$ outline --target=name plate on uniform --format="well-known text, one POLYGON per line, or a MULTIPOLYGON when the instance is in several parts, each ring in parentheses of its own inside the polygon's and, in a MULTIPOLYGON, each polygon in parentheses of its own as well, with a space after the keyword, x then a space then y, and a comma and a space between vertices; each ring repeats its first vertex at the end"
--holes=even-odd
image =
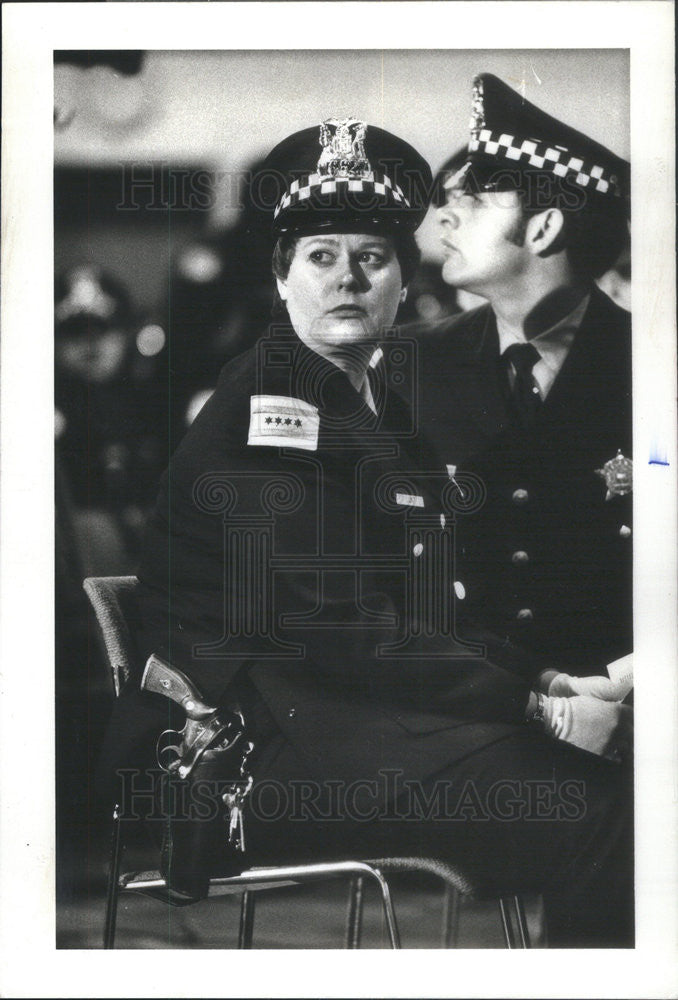
POLYGON ((422 496, 400 493, 396 493, 396 504, 402 505, 420 507, 424 508, 424 500, 422 496))

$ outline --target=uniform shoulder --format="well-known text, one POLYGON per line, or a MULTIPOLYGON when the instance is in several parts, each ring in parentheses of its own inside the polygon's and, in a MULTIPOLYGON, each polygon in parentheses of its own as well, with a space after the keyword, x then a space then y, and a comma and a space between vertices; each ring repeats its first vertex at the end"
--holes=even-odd
POLYGON ((213 393, 196 419, 194 426, 210 425, 218 423, 221 427, 248 427, 250 413, 250 401, 253 396, 286 398, 291 395, 295 362, 294 350, 298 347, 298 343, 280 343, 263 337, 250 348, 225 364, 221 370, 213 393))
POLYGON ((224 365, 220 372, 214 392, 198 419, 205 414, 204 420, 221 419, 227 415, 236 419, 243 407, 248 408, 249 397, 255 390, 257 382, 257 346, 256 344, 224 365))
POLYGON ((318 404, 310 399, 317 371, 312 364, 319 357, 307 350, 297 338, 262 337, 253 347, 224 366, 214 392, 201 411, 183 441, 177 454, 190 452, 213 461, 224 456, 244 461, 256 461, 253 456, 258 447, 272 448, 285 447, 316 451, 320 418, 318 404))
POLYGON ((630 337, 632 324, 631 314, 617 304, 605 293, 596 287, 592 292, 591 306, 599 315, 604 328, 619 336, 626 336, 630 337))
POLYGON ((246 444, 250 413, 250 398, 256 388, 256 348, 251 348, 229 361, 221 370, 216 386, 182 439, 172 458, 172 466, 176 468, 185 465, 192 467, 203 462, 216 462, 218 458, 241 449, 246 444))
POLYGON ((582 324, 591 343, 592 349, 597 353, 600 363, 604 364, 610 375, 617 370, 622 377, 628 380, 631 376, 632 329, 632 315, 616 304, 604 293, 596 288, 592 293, 590 305, 582 324))

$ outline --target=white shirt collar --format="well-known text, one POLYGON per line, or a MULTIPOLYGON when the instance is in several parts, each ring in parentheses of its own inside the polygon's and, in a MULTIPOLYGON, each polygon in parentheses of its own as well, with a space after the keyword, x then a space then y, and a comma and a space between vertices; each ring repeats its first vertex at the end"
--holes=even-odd
MULTIPOLYGON (((568 354, 575 336, 580 326, 590 301, 590 294, 586 294, 572 311, 529 341, 540 354, 540 360, 534 365, 533 375, 540 390, 541 399, 545 399, 553 384, 568 354)), ((528 342, 526 336, 502 329, 498 318, 497 325, 499 337, 499 349, 501 355, 511 345, 516 343, 520 344, 528 342)))
POLYGON ((360 388, 359 392, 363 400, 366 404, 373 412, 376 416, 378 413, 376 405, 367 375, 366 376, 360 388))

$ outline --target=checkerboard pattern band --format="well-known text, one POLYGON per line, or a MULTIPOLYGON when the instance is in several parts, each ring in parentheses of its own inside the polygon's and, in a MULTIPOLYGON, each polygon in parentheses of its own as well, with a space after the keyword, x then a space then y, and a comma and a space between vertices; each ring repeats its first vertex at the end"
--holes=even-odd
POLYGON ((345 191, 385 196, 396 205, 409 209, 411 206, 401 189, 388 175, 372 171, 359 177, 322 175, 316 173, 294 180, 276 207, 274 217, 294 206, 307 200, 317 193, 323 195, 337 193, 343 187, 345 191))
POLYGON ((575 182, 582 186, 603 194, 622 196, 618 178, 601 166, 585 161, 563 148, 555 148, 546 143, 541 143, 531 140, 522 140, 515 136, 486 129, 481 129, 477 137, 469 140, 468 153, 478 152, 508 160, 526 166, 549 170, 558 176, 574 175, 575 182))

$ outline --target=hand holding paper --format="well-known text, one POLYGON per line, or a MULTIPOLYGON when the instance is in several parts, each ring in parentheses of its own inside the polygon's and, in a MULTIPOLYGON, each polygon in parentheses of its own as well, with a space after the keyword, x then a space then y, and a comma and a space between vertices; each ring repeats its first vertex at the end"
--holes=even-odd
POLYGON ((607 668, 610 676, 577 677, 564 673, 559 673, 550 679, 546 678, 548 685, 544 693, 552 697, 562 697, 585 696, 609 702, 622 701, 633 687, 633 663, 632 654, 611 663, 607 668))

